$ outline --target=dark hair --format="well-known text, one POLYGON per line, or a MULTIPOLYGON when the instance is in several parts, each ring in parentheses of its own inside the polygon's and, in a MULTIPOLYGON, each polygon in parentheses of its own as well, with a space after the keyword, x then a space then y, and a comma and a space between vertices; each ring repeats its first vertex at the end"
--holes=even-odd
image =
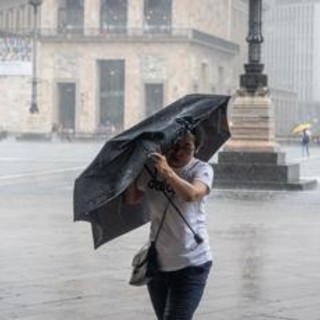
POLYGON ((197 149, 201 147, 204 141, 205 135, 203 128, 200 126, 198 126, 189 131, 194 137, 194 142, 196 150, 197 149))
POLYGON ((203 130, 202 126, 198 125, 198 126, 191 129, 192 128, 181 128, 181 130, 178 130, 175 139, 173 139, 170 145, 164 150, 162 151, 165 153, 169 150, 180 140, 186 135, 188 135, 188 134, 192 136, 194 141, 194 145, 196 150, 196 153, 201 146, 202 146, 204 141, 205 135, 204 128, 203 130))

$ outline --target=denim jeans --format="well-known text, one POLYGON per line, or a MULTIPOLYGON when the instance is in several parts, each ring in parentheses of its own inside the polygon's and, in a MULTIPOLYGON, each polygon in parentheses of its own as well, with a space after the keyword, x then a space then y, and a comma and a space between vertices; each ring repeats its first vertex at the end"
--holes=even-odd
POLYGON ((302 143, 302 157, 306 156, 308 157, 310 156, 309 149, 309 143, 302 143))
POLYGON ((148 289, 152 304, 158 320, 191 320, 195 311, 199 304, 205 287, 207 278, 212 265, 212 261, 210 261, 198 266, 192 266, 179 270, 171 272, 159 272, 148 285, 148 289))

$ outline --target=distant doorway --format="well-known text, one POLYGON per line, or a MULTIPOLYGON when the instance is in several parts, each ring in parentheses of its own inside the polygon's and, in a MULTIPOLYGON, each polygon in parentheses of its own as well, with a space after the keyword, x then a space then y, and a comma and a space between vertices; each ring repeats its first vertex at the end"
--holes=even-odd
POLYGON ((58 120, 59 126, 63 129, 73 129, 74 131, 75 125, 75 117, 76 87, 75 83, 57 83, 58 91, 58 120))
POLYGON ((147 83, 149 84, 145 84, 145 115, 148 116, 155 113, 156 112, 163 108, 163 96, 164 92, 162 83, 147 83))
POLYGON ((123 130, 124 122, 125 87, 125 60, 99 60, 99 99, 100 107, 99 128, 111 134, 119 133, 123 130))

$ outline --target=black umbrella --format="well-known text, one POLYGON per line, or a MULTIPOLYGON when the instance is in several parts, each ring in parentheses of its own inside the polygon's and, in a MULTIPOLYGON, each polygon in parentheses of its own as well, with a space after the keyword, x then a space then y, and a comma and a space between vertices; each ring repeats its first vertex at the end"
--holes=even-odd
POLYGON ((134 206, 127 206, 123 204, 122 195, 125 190, 135 179, 141 171, 148 160, 148 156, 152 151, 164 152, 182 135, 188 130, 201 126, 205 134, 204 142, 197 155, 200 160, 208 161, 230 136, 227 118, 227 107, 230 96, 197 94, 185 96, 153 115, 108 141, 94 160, 89 166, 75 181, 74 194, 74 221, 84 220, 91 223, 95 249, 105 243, 148 222, 149 216, 146 203, 143 202, 134 206))

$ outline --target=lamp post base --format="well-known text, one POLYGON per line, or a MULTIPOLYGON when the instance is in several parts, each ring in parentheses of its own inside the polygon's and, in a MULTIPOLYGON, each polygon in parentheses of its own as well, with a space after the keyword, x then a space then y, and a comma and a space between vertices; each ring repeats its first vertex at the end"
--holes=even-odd
POLYGON ((31 106, 29 110, 31 114, 38 113, 39 113, 39 110, 36 102, 32 102, 34 103, 31 103, 31 106))
POLYGON ((304 180, 300 179, 300 167, 298 163, 288 164, 285 163, 285 152, 255 152, 223 151, 218 154, 218 163, 213 164, 215 176, 214 187, 221 188, 231 188, 277 190, 304 190, 316 188, 317 184, 317 180, 304 180))
POLYGON ((280 146, 275 142, 274 125, 274 114, 273 105, 268 93, 261 91, 252 95, 247 92, 239 92, 233 102, 232 111, 232 139, 226 143, 223 151, 218 154, 218 163, 214 164, 215 177, 214 186, 220 188, 235 188, 258 189, 281 190, 302 190, 314 188, 317 184, 316 180, 305 181, 300 179, 300 168, 299 164, 286 164, 285 159, 285 153, 280 151, 280 146))

